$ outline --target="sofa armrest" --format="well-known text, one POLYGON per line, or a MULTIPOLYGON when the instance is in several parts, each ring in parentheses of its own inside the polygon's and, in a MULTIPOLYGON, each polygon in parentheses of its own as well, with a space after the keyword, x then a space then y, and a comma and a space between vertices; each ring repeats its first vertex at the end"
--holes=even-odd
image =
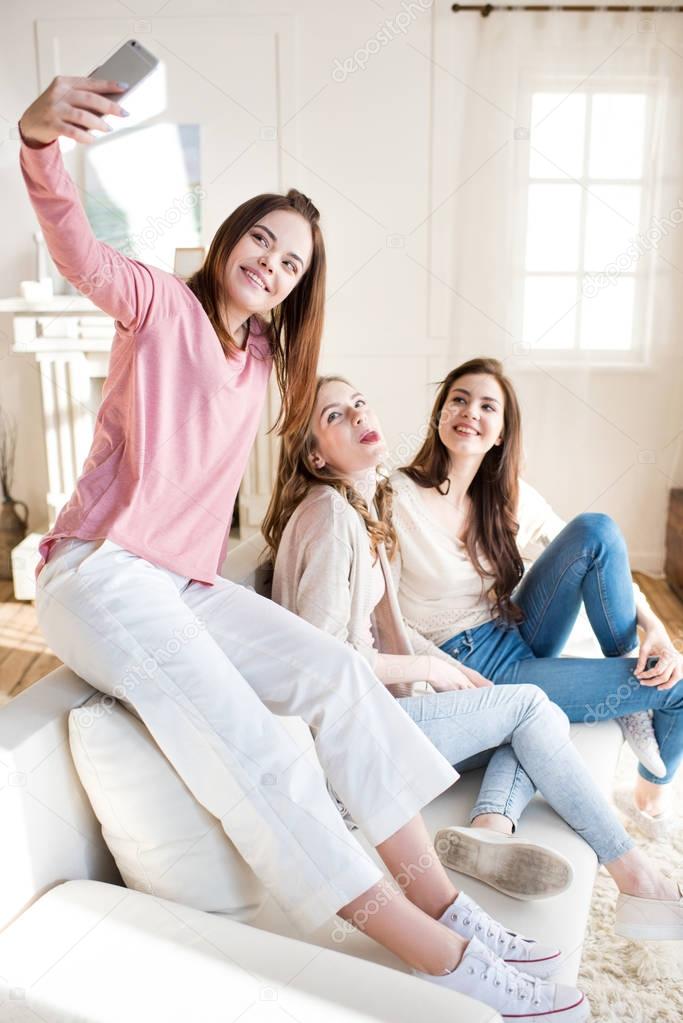
POLYGON ((483 1004, 390 968, 244 924, 141 893, 98 882, 75 880, 52 889, 0 935, 0 1003, 20 996, 23 1008, 32 1009, 47 1023, 87 1020, 91 1023, 146 1023, 150 1021, 224 1023, 238 1019, 255 1023, 278 1019, 293 1019, 301 1023, 413 1023, 418 1018, 440 1023, 501 1023, 499 1015, 483 1004))

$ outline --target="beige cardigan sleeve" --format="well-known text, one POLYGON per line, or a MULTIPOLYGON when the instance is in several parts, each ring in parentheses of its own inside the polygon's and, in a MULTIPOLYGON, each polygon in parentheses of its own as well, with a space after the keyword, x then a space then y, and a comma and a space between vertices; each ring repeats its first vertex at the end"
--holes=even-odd
POLYGON ((320 515, 320 507, 302 509, 292 533, 284 537, 275 564, 273 598, 298 616, 357 650, 374 669, 378 653, 375 648, 359 641, 353 636, 351 581, 354 557, 351 533, 348 538, 339 534, 344 530, 343 521, 333 523, 320 515))

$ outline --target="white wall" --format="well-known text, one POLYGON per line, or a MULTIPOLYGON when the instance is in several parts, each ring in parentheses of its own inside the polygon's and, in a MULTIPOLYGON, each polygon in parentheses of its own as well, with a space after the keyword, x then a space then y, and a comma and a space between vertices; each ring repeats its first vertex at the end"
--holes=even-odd
MULTIPOLYGON (((393 451, 417 434, 432 401, 432 382, 467 353, 451 339, 430 336, 427 261, 430 229, 452 216, 447 205, 432 215, 433 89, 432 37, 450 6, 441 1, 430 11, 413 2, 282 0, 234 2, 170 0, 156 18, 159 2, 127 5, 111 0, 11 0, 2 4, 0 41, 0 185, 3 198, 3 230, 0 248, 0 296, 16 295, 20 278, 33 277, 33 217, 18 169, 18 143, 7 133, 39 89, 34 22, 44 19, 120 19, 121 35, 137 36, 153 50, 155 34, 162 35, 172 18, 234 14, 290 14, 295 18, 296 80, 280 98, 280 183, 285 187, 295 186, 309 194, 322 211, 330 267, 326 342, 321 369, 341 371, 369 392, 380 414, 393 451), (367 67, 344 76, 339 69, 357 50, 369 50, 367 67), (397 14, 410 15, 405 35, 397 32, 397 14), (384 23, 387 43, 372 44, 384 23)), ((638 430, 638 448, 654 450, 681 428, 681 416, 672 416, 663 431, 653 429, 660 389, 681 388, 681 366, 667 364, 644 377, 554 370, 555 384, 528 372, 515 373, 526 416, 527 476, 566 517, 586 508, 611 512, 624 528, 634 559, 646 568, 658 569, 662 564, 666 492, 656 465, 636 462, 617 484, 612 482, 633 458, 633 445, 619 432, 638 430), (612 426, 606 428, 600 412, 607 409, 612 426)), ((34 530, 45 526, 46 467, 42 446, 39 379, 30 357, 8 354, 10 320, 0 316, 0 399, 19 419, 19 453, 14 496, 28 501, 34 530)), ((187 88, 220 97, 221 79, 207 82, 194 40, 191 60, 181 51, 187 88)), ((230 201, 240 162, 209 187, 211 211, 224 210, 230 201)), ((84 52, 81 66, 63 72, 86 73, 95 61, 84 52)), ((272 71, 256 62, 248 73, 256 78, 272 71)), ((204 103, 198 99, 196 120, 203 122, 204 103)), ((224 99, 224 124, 230 120, 230 102, 224 99)), ((205 223, 207 242, 218 222, 205 223)), ((457 125, 445 125, 457 140, 457 125)))

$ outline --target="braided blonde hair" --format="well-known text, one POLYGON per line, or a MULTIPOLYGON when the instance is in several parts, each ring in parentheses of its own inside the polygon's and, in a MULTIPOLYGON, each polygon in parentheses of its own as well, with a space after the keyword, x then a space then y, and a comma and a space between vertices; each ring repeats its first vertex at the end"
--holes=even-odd
MULTIPOLYGON (((383 474, 379 475, 375 497, 378 517, 374 518, 370 513, 366 501, 348 481, 332 472, 327 465, 319 469, 314 465, 312 457, 315 444, 311 417, 303 430, 284 431, 282 437, 277 475, 270 502, 262 526, 262 532, 268 545, 274 563, 284 530, 292 515, 313 487, 322 484, 332 487, 362 517, 369 537, 372 556, 376 561, 379 545, 384 544, 389 558, 393 556, 397 542, 392 520, 393 491, 388 478, 383 474)), ((352 386, 345 378, 335 375, 317 377, 314 406, 323 385, 338 381, 352 386)))

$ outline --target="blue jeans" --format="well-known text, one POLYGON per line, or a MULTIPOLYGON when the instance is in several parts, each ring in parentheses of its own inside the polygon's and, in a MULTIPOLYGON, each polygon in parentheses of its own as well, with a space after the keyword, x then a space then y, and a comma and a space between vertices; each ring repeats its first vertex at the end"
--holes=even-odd
MULTIPOLYGON (((546 800, 565 821, 592 846, 601 863, 607 863, 621 856, 634 845, 610 806, 597 788, 584 761, 570 740, 568 717, 537 687, 530 684, 435 693, 399 699, 399 703, 447 760, 461 770, 473 767, 481 754, 496 747, 510 750, 523 768, 525 778, 533 779, 546 800)), ((504 806, 506 814, 515 800, 514 784, 510 792, 507 771, 498 771, 492 759, 486 772, 488 809, 480 797, 472 816, 486 812, 500 812, 498 806, 504 806)))
MULTIPOLYGON (((628 556, 624 539, 612 519, 600 513, 584 513, 573 519, 549 545, 524 576, 512 598, 525 615, 520 625, 505 628, 495 620, 458 634, 443 644, 442 649, 500 685, 530 683, 540 687, 554 703, 563 709, 571 722, 592 723, 652 709, 654 728, 667 773, 664 778, 657 778, 640 765, 639 774, 654 784, 670 784, 683 756, 683 682, 664 692, 641 684, 633 673, 637 660, 623 656, 637 645, 636 614, 628 556), (582 602, 605 658, 564 658, 559 656, 571 632, 582 602)), ((482 802, 494 805, 487 795, 489 770, 492 774, 491 791, 500 791, 501 777, 507 777, 508 802, 486 812, 504 813, 515 822, 534 793, 534 786, 508 745, 493 753, 482 789, 482 802)))

